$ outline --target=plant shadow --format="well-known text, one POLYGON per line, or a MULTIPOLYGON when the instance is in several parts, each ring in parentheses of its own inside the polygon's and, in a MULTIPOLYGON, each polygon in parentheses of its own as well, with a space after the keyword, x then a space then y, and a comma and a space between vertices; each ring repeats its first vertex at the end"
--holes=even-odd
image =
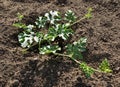
POLYGON ((71 61, 67 61, 69 62, 65 61, 62 57, 57 57, 53 56, 53 57, 49 59, 44 61, 45 62, 41 62, 37 60, 33 61, 29 61, 29 64, 22 70, 20 74, 21 74, 20 83, 21 81, 22 87, 34 87, 36 82, 37 82, 36 79, 36 78, 39 79, 41 78, 43 81, 44 82, 39 84, 44 85, 41 87, 52 87, 57 85, 59 80, 59 78, 63 72, 69 72, 69 71, 72 67, 76 67, 76 65, 71 63, 74 63, 71 61))
POLYGON ((97 63, 106 58, 109 59, 111 55, 108 53, 106 53, 102 52, 104 53, 92 54, 91 51, 90 53, 88 49, 87 51, 83 53, 83 57, 84 59, 82 60, 88 63, 97 63))
POLYGON ((87 85, 83 82, 81 77, 78 77, 77 79, 77 83, 73 86, 76 87, 92 87, 89 85, 87 85))

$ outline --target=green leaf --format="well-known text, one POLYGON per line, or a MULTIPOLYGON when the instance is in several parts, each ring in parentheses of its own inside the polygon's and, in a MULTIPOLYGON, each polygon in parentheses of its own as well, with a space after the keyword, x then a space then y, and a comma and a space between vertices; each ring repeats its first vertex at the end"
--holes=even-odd
POLYGON ((89 7, 88 12, 89 13, 85 14, 85 18, 89 18, 88 19, 92 18, 92 8, 90 8, 89 7))
POLYGON ((70 10, 68 10, 65 14, 65 20, 71 23, 71 22, 75 22, 77 17, 76 18, 75 13, 70 10))
POLYGON ((24 30, 24 32, 28 33, 32 32, 32 31, 34 27, 35 26, 30 24, 25 27, 27 28, 23 28, 24 30))
POLYGON ((57 53, 55 52, 62 49, 58 46, 56 45, 53 46, 49 45, 48 45, 49 46, 45 46, 41 48, 39 48, 40 52, 38 53, 43 54, 57 53))
POLYGON ((34 32, 29 32, 31 33, 22 32, 24 33, 20 33, 18 36, 18 39, 22 47, 24 48, 28 47, 28 48, 33 44, 34 40, 34 32))
POLYGON ((44 34, 40 32, 36 32, 35 36, 34 37, 34 41, 37 42, 37 43, 42 41, 44 36, 44 34))
POLYGON ((109 63, 107 59, 103 60, 99 67, 99 68, 102 72, 109 73, 113 71, 111 70, 110 67, 109 63))
POLYGON ((78 59, 82 59, 83 57, 81 53, 77 47, 78 46, 76 46, 69 44, 65 47, 67 47, 67 52, 66 50, 67 55, 69 55, 73 58, 78 59))
POLYGON ((25 16, 19 13, 17 13, 17 16, 20 22, 24 17, 25 16))
POLYGON ((44 39, 50 41, 54 41, 57 36, 57 32, 54 27, 50 27, 47 34, 45 34, 44 39))
POLYGON ((48 34, 46 36, 47 39, 53 41, 54 41, 56 37, 59 37, 63 39, 63 40, 67 40, 72 33, 73 35, 73 31, 74 30, 70 29, 64 25, 63 25, 58 24, 54 27, 49 28, 48 34))
POLYGON ((66 52, 69 56, 70 54, 72 58, 78 59, 82 59, 83 57, 81 52, 85 51, 86 49, 86 43, 87 39, 84 37, 82 38, 79 39, 81 40, 77 40, 79 41, 72 43, 74 44, 69 44, 66 46, 66 50, 67 50, 66 52))
POLYGON ((61 17, 59 12, 57 11, 50 11, 50 12, 45 14, 45 17, 48 19, 46 20, 50 22, 50 24, 54 24, 62 19, 61 18, 61 17))
POLYGON ((29 32, 23 31, 25 32, 20 33, 18 36, 18 40, 22 47, 25 48, 30 48, 33 43, 37 43, 35 44, 39 43, 39 40, 40 42, 43 38, 44 33, 43 35, 43 33, 39 32, 34 33, 33 31, 29 32))
POLYGON ((23 28, 24 29, 28 27, 24 24, 19 22, 17 23, 15 23, 12 25, 18 28, 23 28))
POLYGON ((78 41, 73 43, 75 47, 76 46, 79 50, 79 51, 83 52, 86 51, 86 47, 87 39, 86 37, 83 37, 78 40, 78 41))
POLYGON ((84 62, 80 64, 80 67, 84 73, 85 73, 86 77, 89 77, 95 72, 93 68, 90 67, 85 63, 84 62))
POLYGON ((36 20, 35 24, 36 24, 38 28, 42 28, 46 26, 45 25, 47 21, 48 20, 44 17, 40 17, 36 20))

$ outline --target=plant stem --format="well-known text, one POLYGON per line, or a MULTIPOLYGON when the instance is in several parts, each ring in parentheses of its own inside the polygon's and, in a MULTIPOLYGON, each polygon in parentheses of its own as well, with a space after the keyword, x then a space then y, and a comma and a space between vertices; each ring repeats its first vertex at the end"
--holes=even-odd
POLYGON ((40 53, 40 46, 41 48, 40 44, 41 46, 41 41, 40 39, 38 43, 39 48, 38 49, 40 53))
MULTIPOLYGON (((72 60, 78 64, 81 65, 82 62, 79 61, 73 58, 69 55, 62 54, 58 53, 52 53, 55 55, 66 57, 70 58, 72 60)), ((100 70, 96 69, 95 69, 94 68, 92 69, 96 72, 98 72, 105 73, 101 71, 100 70)))
POLYGON ((71 57, 68 55, 57 53, 52 53, 55 55, 66 57, 70 57, 69 58, 71 57))
POLYGON ((79 64, 81 64, 81 62, 73 58, 69 55, 62 54, 58 53, 52 53, 55 55, 66 57, 68 57, 75 62, 79 64))
POLYGON ((72 26, 77 23, 87 18, 85 16, 75 22, 69 25, 71 26, 68 27, 72 26))
POLYGON ((23 51, 27 51, 32 47, 38 44, 36 43, 35 43, 28 48, 21 50, 23 51))

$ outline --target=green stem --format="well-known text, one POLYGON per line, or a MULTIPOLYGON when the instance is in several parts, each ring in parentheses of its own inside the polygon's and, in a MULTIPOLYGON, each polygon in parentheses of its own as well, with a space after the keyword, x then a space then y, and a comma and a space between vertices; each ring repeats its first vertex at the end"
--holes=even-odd
POLYGON ((87 18, 85 16, 75 22, 71 24, 70 25, 69 27, 74 25, 74 24, 78 23, 83 20, 87 18))
POLYGON ((69 58, 71 57, 68 55, 57 53, 52 53, 55 55, 66 57, 70 57, 69 58))
POLYGON ((66 57, 68 57, 75 62, 79 64, 81 64, 81 62, 73 58, 69 55, 62 54, 58 53, 52 53, 55 55, 66 57))
POLYGON ((40 50, 41 41, 40 39, 38 43, 39 47, 38 49, 40 52, 39 48, 40 50))
MULTIPOLYGON (((70 58, 72 60, 78 64, 81 65, 82 62, 79 61, 73 58, 69 55, 62 54, 58 53, 52 53, 55 55, 66 57, 70 58)), ((92 69, 96 72, 105 73, 101 71, 100 70, 96 69, 94 69, 94 68, 92 69)))
POLYGON ((105 72, 99 71, 101 70, 95 69, 93 67, 93 70, 96 72, 103 73, 105 72))
POLYGON ((28 48, 21 50, 23 51, 27 51, 32 47, 38 44, 36 43, 35 43, 28 48))

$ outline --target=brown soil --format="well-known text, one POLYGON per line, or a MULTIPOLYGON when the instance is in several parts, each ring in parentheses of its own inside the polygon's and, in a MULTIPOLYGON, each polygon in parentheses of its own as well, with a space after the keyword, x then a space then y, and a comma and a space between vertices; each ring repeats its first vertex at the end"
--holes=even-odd
POLYGON ((59 1, 51 0, 0 0, 0 87, 120 87, 120 0, 57 0, 59 1), (90 78, 86 78, 77 65, 73 62, 72 61, 65 58, 52 56, 47 56, 47 55, 40 57, 39 56, 37 52, 31 52, 31 51, 25 54, 21 53, 22 48, 20 46, 17 39, 17 34, 21 31, 11 25, 17 20, 16 14, 19 12, 23 14, 26 18, 24 19, 26 23, 33 23, 37 16, 46 12, 50 10, 59 10, 60 12, 64 12, 69 9, 70 9, 76 13, 76 15, 82 17, 85 13, 86 12, 88 7, 92 7, 94 9, 93 14, 93 18, 89 20, 85 20, 80 23, 78 23, 76 28, 75 35, 72 40, 79 38, 78 37, 84 36, 88 37, 88 42, 87 51, 84 55, 85 61, 90 65, 96 68, 97 68, 98 64, 105 58, 107 58, 112 68, 113 72, 112 74, 106 74, 96 73, 90 78))

